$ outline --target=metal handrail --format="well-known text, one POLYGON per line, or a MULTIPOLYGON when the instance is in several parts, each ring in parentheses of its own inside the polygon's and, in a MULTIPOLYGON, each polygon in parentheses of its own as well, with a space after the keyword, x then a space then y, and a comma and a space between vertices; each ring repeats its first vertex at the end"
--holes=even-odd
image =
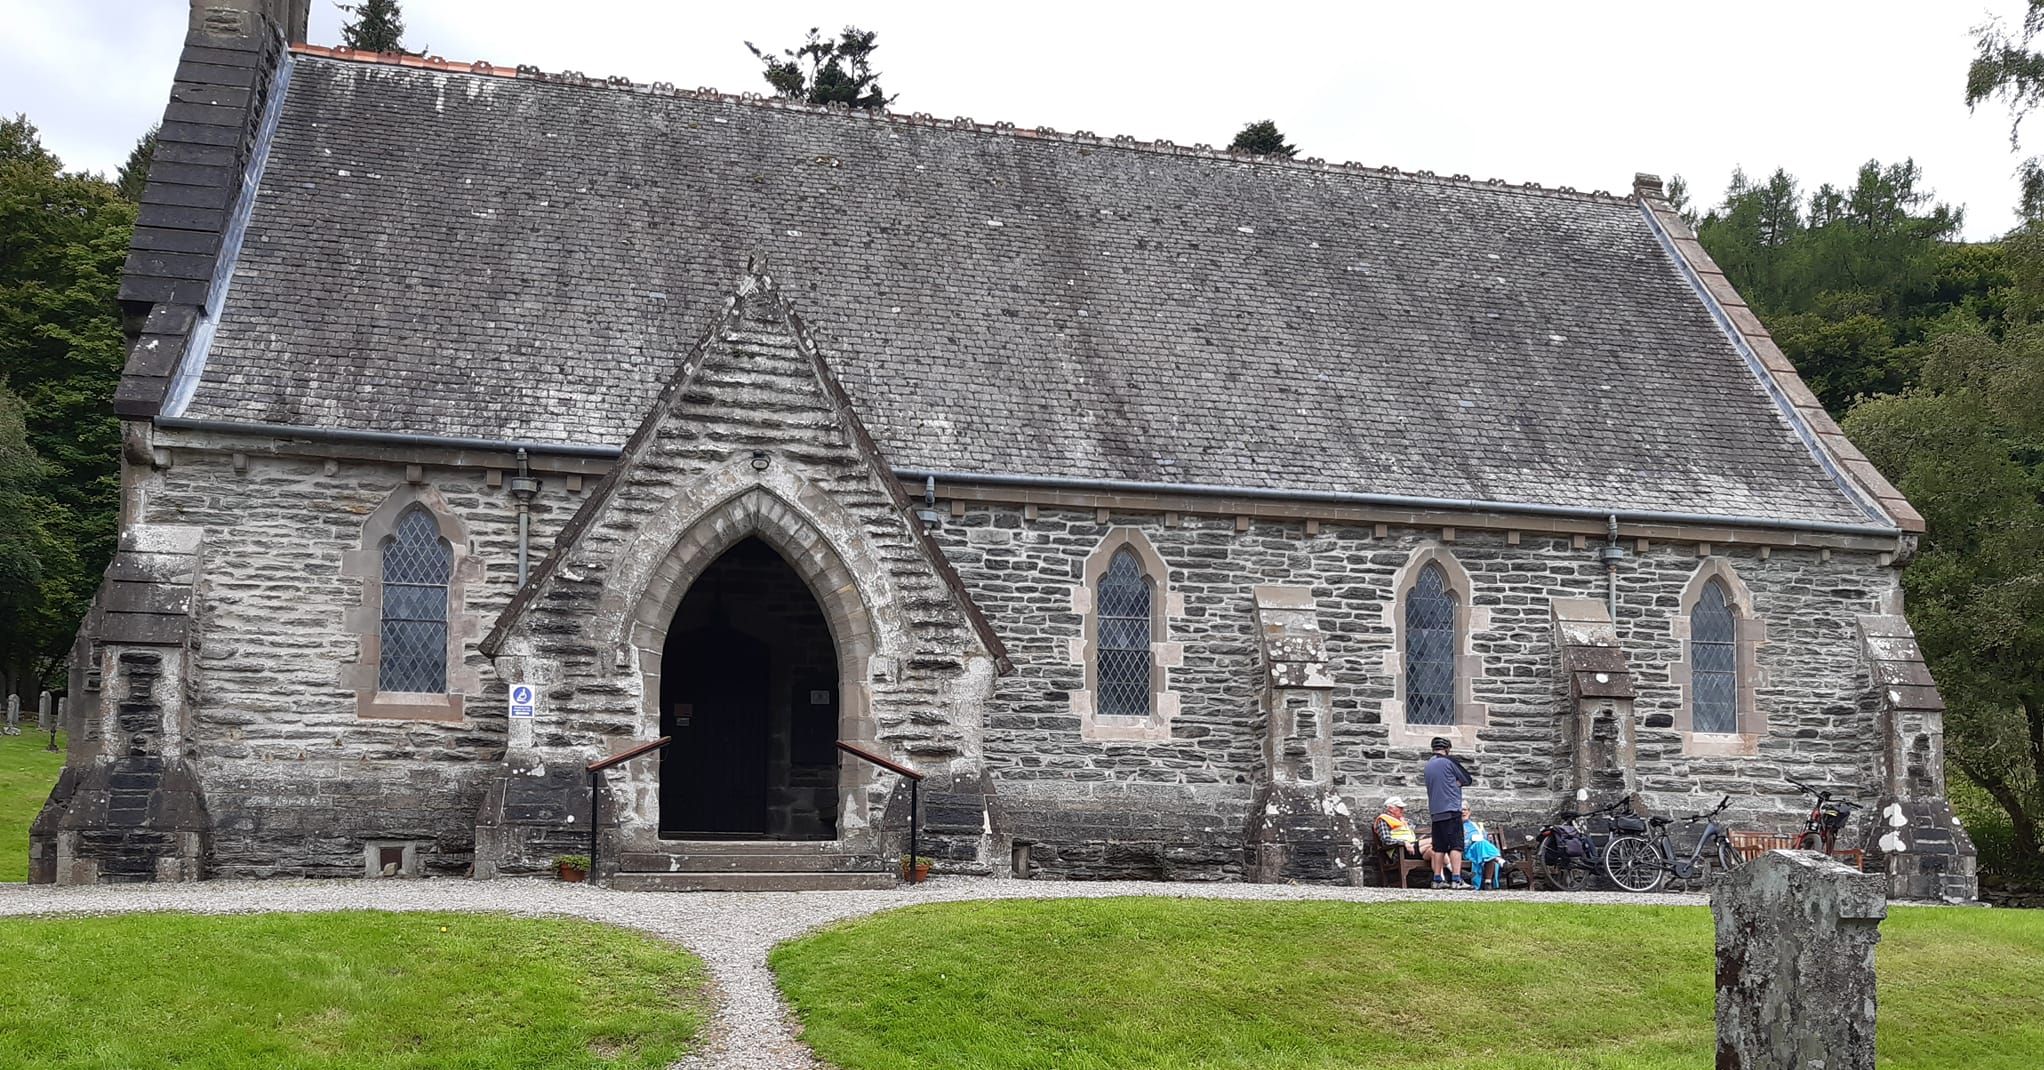
POLYGON ((911 788, 911 798, 908 865, 904 867, 904 879, 916 884, 915 865, 919 843, 919 786, 925 775, 910 768, 843 741, 836 741, 837 749, 876 766, 904 777, 909 781, 911 788))
POLYGON ((590 784, 590 852, 589 875, 592 882, 597 879, 600 829, 599 810, 602 779, 601 774, 608 769, 664 747, 672 741, 672 737, 665 736, 610 756, 589 762, 585 768, 590 784))

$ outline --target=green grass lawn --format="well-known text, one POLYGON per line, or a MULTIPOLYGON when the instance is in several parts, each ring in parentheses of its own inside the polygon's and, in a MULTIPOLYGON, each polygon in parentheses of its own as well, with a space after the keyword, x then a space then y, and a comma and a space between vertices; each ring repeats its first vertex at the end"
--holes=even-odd
POLYGON ((168 1067, 214 1070, 367 1070, 543 1068, 660 1068, 684 1054, 705 1018, 702 965, 692 955, 649 937, 594 923, 481 915, 349 913, 210 917, 158 914, 97 918, 21 918, 0 924, 0 1066, 103 1070, 168 1067))
MULTIPOLYGON (((63 764, 63 752, 50 753, 44 749, 49 743, 49 734, 33 730, 33 711, 25 711, 26 726, 20 736, 0 736, 0 882, 18 882, 27 880, 28 860, 28 829, 47 798, 63 764)), ((58 735, 58 747, 64 747, 64 736, 58 735)))
MULTIPOLYGON (((832 928, 777 947, 770 960, 817 1053, 844 1070, 1186 1068, 1703 1068, 1713 1063, 1713 937, 1708 910, 1493 903, 1341 904, 1116 899, 966 903, 911 908, 832 928)), ((1879 962, 1881 1067, 2035 1070, 2044 1054, 2044 912, 1896 908, 1884 924, 1879 962)))

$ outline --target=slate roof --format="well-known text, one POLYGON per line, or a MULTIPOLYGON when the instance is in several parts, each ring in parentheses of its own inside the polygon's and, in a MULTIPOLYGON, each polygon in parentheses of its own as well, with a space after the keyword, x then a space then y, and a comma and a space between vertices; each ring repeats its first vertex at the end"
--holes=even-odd
POLYGON ((1866 523, 1774 405, 1631 199, 1213 156, 770 106, 764 103, 380 65, 298 54, 217 332, 188 417, 564 443, 621 444, 715 310, 751 251, 764 250, 893 465, 958 471, 1390 494, 1866 523))

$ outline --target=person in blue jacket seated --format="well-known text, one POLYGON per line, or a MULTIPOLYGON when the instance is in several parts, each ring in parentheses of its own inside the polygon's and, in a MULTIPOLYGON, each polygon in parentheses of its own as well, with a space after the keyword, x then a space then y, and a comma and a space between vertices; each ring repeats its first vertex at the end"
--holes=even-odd
MULTIPOLYGON (((1478 890, 1484 889, 1486 869, 1500 860, 1502 852, 1496 843, 1492 841, 1485 826, 1472 818, 1470 808, 1465 802, 1461 812, 1465 845, 1464 856, 1471 869, 1471 884, 1478 890)), ((1502 867, 1500 863, 1491 873, 1490 887, 1496 889, 1502 887, 1502 867)))

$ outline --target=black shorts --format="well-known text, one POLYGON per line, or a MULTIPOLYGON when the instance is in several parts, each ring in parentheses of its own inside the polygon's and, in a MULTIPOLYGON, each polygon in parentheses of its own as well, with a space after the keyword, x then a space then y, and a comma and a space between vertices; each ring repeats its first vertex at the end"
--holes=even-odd
POLYGON ((1437 819, 1432 822, 1432 847, 1436 852, 1443 853, 1464 851, 1465 846, 1463 837, 1464 827, 1462 819, 1458 816, 1437 819))

